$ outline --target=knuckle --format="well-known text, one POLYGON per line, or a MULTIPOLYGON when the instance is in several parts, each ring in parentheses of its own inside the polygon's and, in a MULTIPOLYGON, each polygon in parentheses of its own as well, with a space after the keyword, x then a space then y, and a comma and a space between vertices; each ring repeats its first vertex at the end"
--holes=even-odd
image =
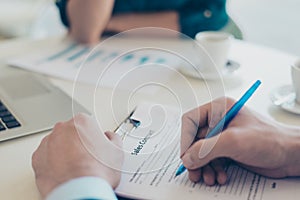
POLYGON ((181 117, 181 121, 185 121, 187 117, 187 113, 184 113, 181 117))
POLYGON ((90 120, 90 116, 84 113, 79 113, 75 115, 73 119, 74 119, 74 121, 85 124, 86 123, 90 120))
POLYGON ((199 159, 197 158, 194 157, 196 156, 190 156, 190 161, 189 166, 190 168, 194 168, 196 163, 197 163, 199 159))
POLYGON ((238 149, 240 149, 243 145, 243 143, 241 143, 241 135, 239 130, 235 128, 231 128, 230 130, 226 132, 226 136, 227 134, 226 139, 228 141, 230 141, 230 143, 235 144, 235 148, 238 149))
POLYGON ((75 119, 76 118, 84 120, 88 118, 89 116, 87 114, 83 113, 79 113, 75 115, 75 119))
POLYGON ((231 128, 227 133, 227 134, 229 138, 230 139, 236 142, 238 140, 239 132, 236 128, 231 128))
POLYGON ((58 122, 54 125, 53 132, 55 132, 55 130, 58 130, 62 128, 63 124, 63 122, 58 122))
POLYGON ((189 112, 187 112, 183 114, 181 118, 181 121, 184 122, 190 119, 190 115, 189 112))
POLYGON ((183 164, 186 168, 191 169, 195 168, 196 166, 196 162, 197 164, 198 159, 197 159, 189 153, 189 154, 184 157, 183 158, 183 164))
POLYGON ((231 129, 224 132, 225 135, 226 133, 226 138, 227 140, 231 140, 233 142, 231 143, 236 143, 237 141, 237 131, 233 128, 231 128, 231 129))
POLYGON ((45 136, 42 140, 39 146, 36 150, 36 151, 40 151, 40 149, 45 148, 46 148, 49 142, 50 136, 54 135, 52 134, 48 134, 50 135, 45 136))
POLYGON ((230 97, 226 97, 226 99, 227 103, 228 103, 232 104, 236 102, 236 100, 230 97))
POLYGON ((31 159, 31 162, 34 169, 38 161, 38 154, 37 150, 33 152, 31 159))

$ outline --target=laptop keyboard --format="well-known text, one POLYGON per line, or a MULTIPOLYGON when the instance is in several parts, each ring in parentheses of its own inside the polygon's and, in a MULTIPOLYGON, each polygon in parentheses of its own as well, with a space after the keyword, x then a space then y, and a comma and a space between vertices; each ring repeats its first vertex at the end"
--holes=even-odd
POLYGON ((7 129, 11 129, 13 128, 20 127, 21 125, 18 121, 13 115, 7 108, 3 103, 4 102, 0 101, 0 131, 3 131, 7 129))

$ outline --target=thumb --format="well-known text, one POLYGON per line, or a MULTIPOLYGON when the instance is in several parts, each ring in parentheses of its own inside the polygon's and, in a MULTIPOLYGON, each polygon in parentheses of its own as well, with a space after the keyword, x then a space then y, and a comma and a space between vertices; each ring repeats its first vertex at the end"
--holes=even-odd
POLYGON ((228 149, 233 147, 232 143, 230 142, 229 135, 224 132, 214 137, 207 139, 203 139, 199 140, 192 145, 185 153, 182 157, 183 165, 188 169, 192 169, 190 170, 196 169, 202 167, 206 165, 211 161, 217 158, 223 157, 227 157, 229 153, 230 149, 228 149))

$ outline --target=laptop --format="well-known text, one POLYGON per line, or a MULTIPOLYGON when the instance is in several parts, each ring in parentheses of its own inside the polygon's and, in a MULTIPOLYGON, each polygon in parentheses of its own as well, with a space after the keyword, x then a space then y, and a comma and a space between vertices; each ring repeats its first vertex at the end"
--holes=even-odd
MULTIPOLYGON (((72 99, 62 91, 50 83, 44 76, 28 72, 23 70, 5 66, 0 66, 0 141, 3 141, 40 132, 49 130, 54 126, 56 122, 69 120, 73 116, 72 105, 72 99)), ((76 109, 76 112, 83 112, 88 113, 88 111, 77 103, 73 101, 73 105, 76 109)))

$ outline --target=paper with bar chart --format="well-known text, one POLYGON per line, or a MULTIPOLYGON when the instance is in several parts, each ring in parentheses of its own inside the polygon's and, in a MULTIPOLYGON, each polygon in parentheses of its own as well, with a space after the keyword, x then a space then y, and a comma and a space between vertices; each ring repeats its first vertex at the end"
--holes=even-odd
POLYGON ((101 86, 113 88, 120 87, 117 89, 130 89, 134 83, 130 83, 130 81, 135 81, 145 77, 153 82, 167 81, 168 77, 172 76, 174 69, 170 69, 170 66, 176 66, 179 62, 178 58, 168 52, 155 49, 148 48, 129 51, 126 48, 126 51, 122 50, 122 45, 94 47, 80 45, 70 42, 64 41, 52 47, 41 47, 39 50, 26 55, 19 56, 8 61, 8 64, 28 70, 73 81, 75 80, 80 82, 92 84, 101 83, 101 86), (156 68, 160 68, 159 73, 154 69, 156 68), (164 67, 164 71, 160 69, 164 67))

